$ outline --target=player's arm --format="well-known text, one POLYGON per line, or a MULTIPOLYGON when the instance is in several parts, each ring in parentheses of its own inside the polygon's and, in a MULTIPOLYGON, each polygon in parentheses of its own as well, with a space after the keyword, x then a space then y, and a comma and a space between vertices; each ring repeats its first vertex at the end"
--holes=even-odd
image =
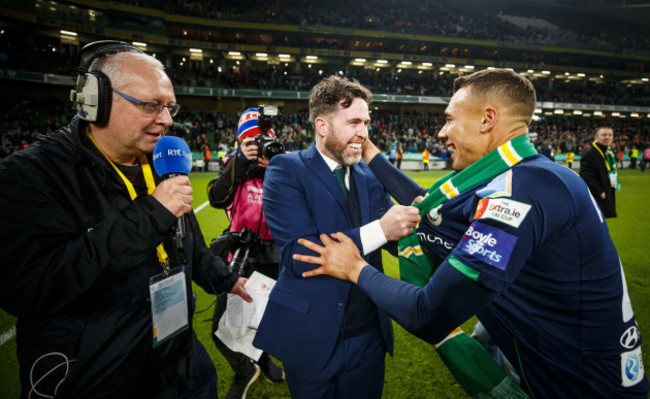
POLYGON ((373 173, 378 179, 386 190, 399 204, 406 205, 411 205, 416 197, 425 195, 427 190, 419 186, 416 182, 393 165, 383 156, 374 156, 368 165, 373 173))

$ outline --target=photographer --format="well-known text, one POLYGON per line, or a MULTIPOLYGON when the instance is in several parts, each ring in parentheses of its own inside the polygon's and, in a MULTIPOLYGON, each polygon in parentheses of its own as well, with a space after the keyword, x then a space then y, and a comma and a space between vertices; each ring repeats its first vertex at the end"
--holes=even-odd
MULTIPOLYGON (((230 155, 219 176, 208 183, 208 197, 212 207, 225 209, 231 224, 228 232, 223 233, 224 242, 228 250, 219 249, 213 245, 213 251, 220 252, 233 269, 239 269, 242 276, 249 276, 254 270, 274 279, 278 277, 278 258, 277 247, 271 236, 262 211, 262 189, 264 174, 270 158, 274 155, 285 151, 282 145, 274 136, 271 126, 272 117, 277 115, 277 107, 260 105, 260 108, 249 108, 241 115, 237 132, 240 147, 230 155), (233 256, 237 248, 241 248, 246 257, 233 256)), ((232 384, 226 398, 244 398, 248 388, 258 377, 261 371, 266 379, 273 383, 284 380, 284 371, 272 361, 267 353, 263 353, 257 363, 242 353, 232 351, 214 333, 218 328, 218 323, 225 311, 227 302, 227 294, 218 296, 213 319, 212 337, 218 349, 231 366, 235 374, 232 384)))

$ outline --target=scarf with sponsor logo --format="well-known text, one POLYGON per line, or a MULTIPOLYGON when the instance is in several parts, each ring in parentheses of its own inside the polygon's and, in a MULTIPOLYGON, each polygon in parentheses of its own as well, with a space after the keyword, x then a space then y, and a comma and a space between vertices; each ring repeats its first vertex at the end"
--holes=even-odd
MULTIPOLYGON (((528 397, 519 386, 508 377, 502 369, 480 343, 458 328, 435 346, 437 353, 465 391, 473 398, 524 398, 528 397)), ((419 208, 421 217, 436 219, 437 207, 478 184, 493 178, 506 171, 522 160, 536 154, 535 148, 529 141, 527 135, 522 135, 498 147, 460 172, 452 172, 435 183, 429 190, 424 200, 414 206, 419 208)), ((400 279, 419 286, 426 285, 439 263, 422 250, 415 228, 413 233, 398 242, 400 279)))

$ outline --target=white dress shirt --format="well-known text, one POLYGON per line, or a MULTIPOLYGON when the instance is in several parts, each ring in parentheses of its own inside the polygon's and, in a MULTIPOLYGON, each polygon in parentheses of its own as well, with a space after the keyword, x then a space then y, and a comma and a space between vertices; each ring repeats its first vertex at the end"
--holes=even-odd
MULTIPOLYGON (((366 255, 381 247, 388 242, 379 222, 379 218, 361 227, 360 228, 360 235, 362 246, 362 251, 364 255, 366 255)), ((323 158, 333 174, 334 169, 338 167, 342 167, 337 161, 333 160, 321 152, 317 147, 318 151, 323 158)), ((350 183, 350 171, 349 167, 346 166, 345 183, 349 191, 350 183)))

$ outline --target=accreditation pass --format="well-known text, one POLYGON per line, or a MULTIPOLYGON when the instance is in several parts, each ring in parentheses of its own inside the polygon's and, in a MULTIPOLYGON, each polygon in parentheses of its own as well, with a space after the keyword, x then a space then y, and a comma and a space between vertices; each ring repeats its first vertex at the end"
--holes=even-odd
POLYGON ((186 285, 186 279, 184 271, 184 267, 179 267, 170 271, 169 275, 160 274, 150 278, 149 287, 151 300, 153 327, 153 346, 154 348, 175 335, 188 328, 188 307, 186 285))

